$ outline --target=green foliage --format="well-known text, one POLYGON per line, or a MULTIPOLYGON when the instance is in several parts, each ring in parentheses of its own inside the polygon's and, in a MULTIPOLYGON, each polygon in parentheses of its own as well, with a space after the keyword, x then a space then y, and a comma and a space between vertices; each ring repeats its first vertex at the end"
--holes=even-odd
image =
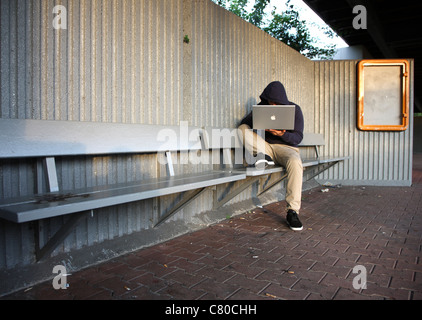
POLYGON ((260 27, 263 21, 264 11, 267 6, 270 2, 270 0, 255 0, 254 10, 250 13, 247 12, 246 8, 249 4, 249 0, 212 0, 216 3, 226 9, 234 13, 243 19, 259 27, 260 27))
MULTIPOLYGON (((289 9, 281 14, 276 13, 274 9, 272 13, 272 19, 268 25, 262 29, 272 36, 280 40, 309 58, 331 59, 335 52, 335 46, 331 46, 327 48, 320 48, 315 45, 316 39, 312 37, 305 20, 300 20, 299 14, 295 9, 293 5, 289 5, 289 9)), ((331 37, 335 35, 327 28, 324 29, 325 33, 331 37)))
POLYGON ((248 15, 246 9, 245 11, 245 7, 248 3, 248 0, 232 0, 228 9, 240 17, 246 20, 248 15))
MULTIPOLYGON (((299 14, 294 5, 290 4, 290 0, 287 1, 287 10, 281 14, 276 13, 275 9, 271 12, 271 16, 268 21, 264 21, 265 15, 264 11, 270 2, 270 0, 255 0, 254 8, 250 14, 245 8, 249 5, 249 0, 215 0, 216 3, 234 13, 245 20, 260 28, 275 38, 285 43, 305 56, 311 59, 315 58, 322 59, 331 59, 335 53, 335 45, 328 46, 327 48, 322 48, 316 45, 317 40, 312 37, 305 20, 300 20, 299 14)), ((322 32, 332 38, 336 35, 327 27, 322 32)), ((314 28, 321 28, 316 26, 314 28)))
POLYGON ((255 3, 253 11, 249 14, 248 19, 248 21, 258 27, 259 27, 263 24, 264 11, 270 2, 270 0, 256 0, 255 3))

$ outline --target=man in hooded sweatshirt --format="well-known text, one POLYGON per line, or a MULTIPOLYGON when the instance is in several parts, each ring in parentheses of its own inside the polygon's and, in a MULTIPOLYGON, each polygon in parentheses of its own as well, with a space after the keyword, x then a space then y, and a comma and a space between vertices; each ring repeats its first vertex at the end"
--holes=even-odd
POLYGON ((243 142, 246 150, 249 154, 254 156, 256 167, 263 168, 268 165, 272 165, 277 164, 282 166, 286 169, 287 177, 286 195, 287 209, 287 215, 286 219, 289 226, 292 230, 297 231, 303 230, 303 226, 299 218, 299 213, 301 205, 303 173, 303 168, 298 146, 303 139, 304 121, 302 110, 298 105, 289 101, 283 84, 279 80, 269 84, 265 89, 260 97, 261 101, 259 105, 296 105, 294 130, 265 130, 265 140, 252 130, 253 126, 253 121, 252 112, 243 119, 238 129, 242 136, 240 138, 243 142))

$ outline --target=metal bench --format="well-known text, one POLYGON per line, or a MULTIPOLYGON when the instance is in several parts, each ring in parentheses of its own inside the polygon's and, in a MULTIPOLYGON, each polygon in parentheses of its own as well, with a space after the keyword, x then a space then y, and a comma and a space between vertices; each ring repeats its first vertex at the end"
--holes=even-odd
POLYGON ((22 120, 0 119, 0 159, 34 158, 38 163, 42 158, 44 165, 35 170, 45 172, 48 188, 42 193, 17 198, 0 200, 0 218, 16 223, 23 223, 72 214, 72 218, 68 220, 43 248, 36 247, 37 260, 54 250, 56 246, 64 240, 83 215, 78 213, 91 212, 95 209, 123 204, 178 193, 183 193, 182 199, 156 223, 156 227, 192 201, 209 187, 246 179, 246 173, 215 169, 193 174, 175 175, 172 154, 181 151, 199 151, 203 149, 201 138, 202 129, 187 126, 187 124, 179 126, 166 126, 66 121, 22 120), (56 157, 68 157, 128 154, 147 154, 149 153, 162 153, 167 167, 167 176, 120 184, 113 184, 65 191, 60 188, 56 166, 56 157))
MULTIPOLYGON (((264 169, 257 169, 253 167, 236 166, 243 155, 243 151, 235 151, 235 164, 233 164, 231 150, 235 149, 243 148, 238 139, 234 138, 237 136, 237 129, 205 127, 203 133, 205 147, 211 149, 223 148, 224 158, 224 162, 228 167, 233 168, 233 172, 244 173, 247 177, 246 181, 240 186, 232 189, 220 199, 215 192, 214 203, 214 210, 219 208, 238 195, 256 182, 260 182, 260 191, 258 191, 257 197, 268 191, 283 181, 287 178, 287 174, 283 174, 285 170, 282 166, 271 166, 264 169), (271 175, 281 173, 280 177, 274 181, 270 181, 271 175), (267 177, 267 179, 262 178, 267 177)), ((310 171, 312 174, 306 177, 308 181, 342 161, 351 158, 346 156, 336 156, 320 157, 319 147, 325 145, 325 141, 322 134, 312 133, 304 133, 304 138, 299 147, 302 148, 310 148, 314 150, 314 155, 310 158, 306 158, 302 160, 305 171, 310 171)))

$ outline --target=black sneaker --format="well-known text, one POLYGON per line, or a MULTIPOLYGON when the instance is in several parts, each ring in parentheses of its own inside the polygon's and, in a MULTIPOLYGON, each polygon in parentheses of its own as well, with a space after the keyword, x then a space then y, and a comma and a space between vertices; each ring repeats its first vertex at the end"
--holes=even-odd
POLYGON ((290 209, 288 211, 286 219, 289 226, 291 230, 296 231, 301 231, 303 230, 303 226, 299 219, 299 217, 296 211, 290 209))
POLYGON ((255 163, 255 167, 258 169, 262 170, 266 168, 267 166, 271 166, 275 165, 275 164, 271 157, 268 155, 261 153, 260 152, 257 156, 257 160, 258 159, 255 163))

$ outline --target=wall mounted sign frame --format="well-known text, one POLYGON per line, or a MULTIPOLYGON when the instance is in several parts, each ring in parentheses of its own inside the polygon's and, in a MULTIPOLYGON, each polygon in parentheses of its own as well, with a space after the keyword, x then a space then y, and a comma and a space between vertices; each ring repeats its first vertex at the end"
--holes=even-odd
POLYGON ((410 88, 409 79, 409 75, 410 69, 408 60, 400 59, 394 59, 390 60, 363 60, 358 63, 358 109, 357 124, 359 129, 365 131, 404 131, 408 129, 409 123, 409 92, 410 88))

